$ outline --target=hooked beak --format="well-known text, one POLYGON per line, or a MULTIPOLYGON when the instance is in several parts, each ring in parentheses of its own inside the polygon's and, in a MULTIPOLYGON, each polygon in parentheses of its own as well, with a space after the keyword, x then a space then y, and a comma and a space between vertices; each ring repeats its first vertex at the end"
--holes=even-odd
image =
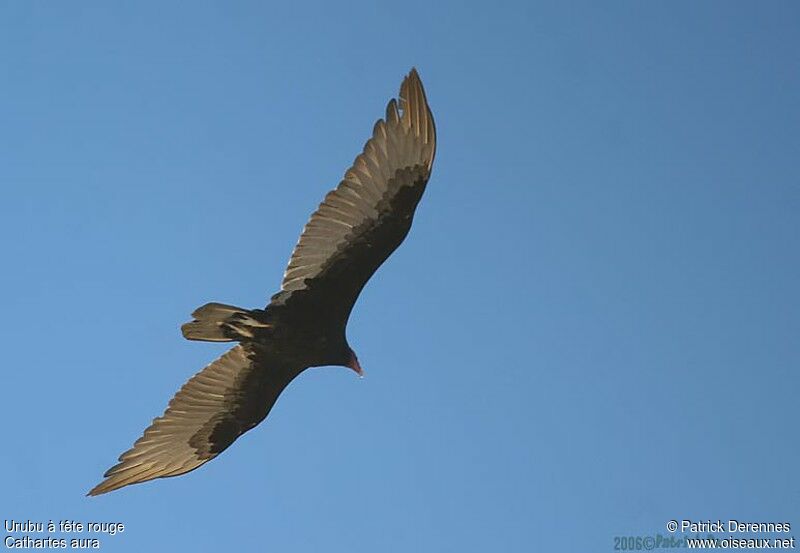
POLYGON ((357 358, 355 353, 351 351, 351 355, 347 365, 346 366, 358 374, 359 378, 364 376, 364 372, 357 358))

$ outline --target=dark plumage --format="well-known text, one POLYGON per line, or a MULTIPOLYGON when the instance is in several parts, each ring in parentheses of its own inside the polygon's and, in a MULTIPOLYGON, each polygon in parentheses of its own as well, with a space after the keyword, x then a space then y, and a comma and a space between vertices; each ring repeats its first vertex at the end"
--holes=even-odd
POLYGON ((301 372, 310 367, 337 365, 348 367, 361 374, 361 367, 346 338, 346 325, 357 296, 373 273, 404 240, 429 177, 435 153, 435 126, 418 73, 413 69, 401 85, 399 99, 388 102, 386 117, 375 124, 372 137, 338 186, 328 194, 308 222, 292 254, 279 291, 264 309, 250 310, 217 303, 206 304, 192 314, 194 320, 181 327, 187 340, 240 342, 189 380, 170 402, 166 410, 104 476, 105 480, 90 491, 89 495, 102 494, 127 485, 187 473, 217 456, 241 435, 265 419, 283 389, 301 372))

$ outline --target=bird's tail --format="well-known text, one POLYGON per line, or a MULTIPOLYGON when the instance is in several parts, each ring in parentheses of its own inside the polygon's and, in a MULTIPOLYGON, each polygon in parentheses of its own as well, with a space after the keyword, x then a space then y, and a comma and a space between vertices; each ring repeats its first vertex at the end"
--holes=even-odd
POLYGON ((209 303, 199 308, 192 313, 193 321, 182 325, 181 329, 185 338, 189 340, 223 342, 253 339, 255 330, 266 328, 270 325, 259 320, 250 310, 220 303, 209 303))

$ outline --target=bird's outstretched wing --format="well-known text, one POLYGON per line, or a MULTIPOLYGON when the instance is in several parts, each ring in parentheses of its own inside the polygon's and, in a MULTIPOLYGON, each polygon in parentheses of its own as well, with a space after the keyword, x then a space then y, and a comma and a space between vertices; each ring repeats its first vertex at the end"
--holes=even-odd
POLYGON ((266 417, 281 392, 300 371, 284 368, 277 363, 269 363, 259 358, 245 345, 237 345, 190 379, 171 400, 163 416, 156 418, 129 450, 120 456, 119 463, 105 473, 105 480, 89 491, 88 495, 98 495, 129 485, 163 477, 176 476, 193 470, 217 456, 241 435, 255 426, 266 417))
POLYGON ((318 312, 323 309, 340 324, 346 322, 353 304, 364 285, 375 271, 401 243, 409 230, 415 209, 430 175, 436 144, 434 121, 418 73, 413 69, 402 83, 398 100, 392 99, 388 104, 385 117, 375 124, 373 134, 336 189, 330 192, 306 225, 292 254, 282 282, 281 291, 273 297, 272 304, 304 304, 318 312))

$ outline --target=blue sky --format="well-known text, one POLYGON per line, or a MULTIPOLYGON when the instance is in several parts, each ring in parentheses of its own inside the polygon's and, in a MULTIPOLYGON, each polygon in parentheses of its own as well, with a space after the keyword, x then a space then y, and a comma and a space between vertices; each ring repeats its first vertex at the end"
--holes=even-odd
POLYGON ((387 3, 145 2, 13 2, 0 6, 0 218, 3 370, 0 516, 4 519, 122 521, 125 533, 102 541, 105 551, 612 551, 614 536, 663 536, 670 518, 788 522, 800 529, 800 452, 797 435, 800 352, 800 110, 800 9, 792 2, 387 3), (259 308, 278 287, 285 263, 307 217, 352 161, 411 65, 419 68, 437 123, 439 145, 434 172, 410 236, 367 286, 351 318, 348 337, 368 375, 360 380, 345 368, 310 370, 289 387, 268 419, 213 462, 186 476, 135 486, 98 498, 83 497, 187 379, 226 348, 184 341, 178 328, 196 307, 211 300, 259 308))

